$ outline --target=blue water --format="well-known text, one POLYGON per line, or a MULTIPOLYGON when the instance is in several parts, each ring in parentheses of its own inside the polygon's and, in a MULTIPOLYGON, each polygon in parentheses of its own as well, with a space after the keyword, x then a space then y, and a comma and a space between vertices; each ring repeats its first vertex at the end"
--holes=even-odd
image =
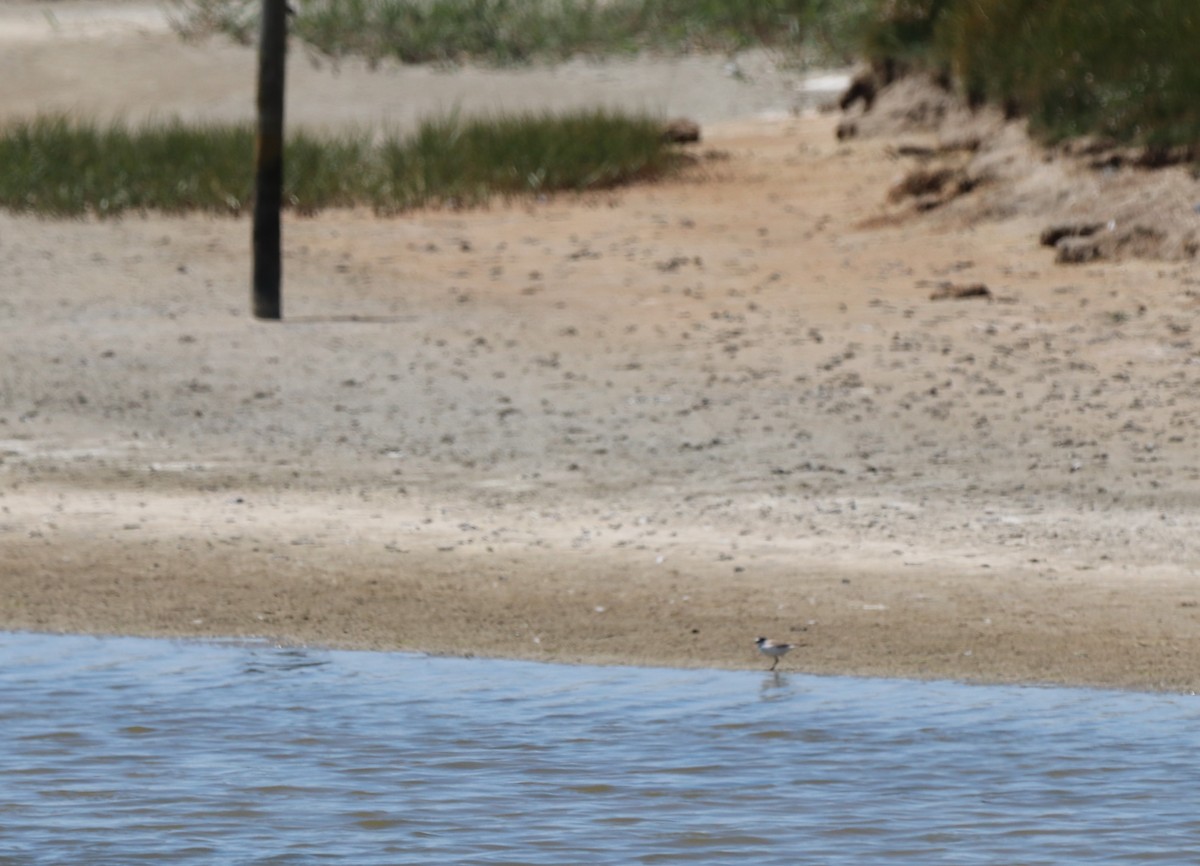
POLYGON ((601 863, 924 864, 1199 863, 1200 859, 1200 703, 1192 697, 1071 689, 991 687, 742 672, 580 667, 273 647, 265 644, 180 642, 0 633, 0 863, 557 864, 601 863))

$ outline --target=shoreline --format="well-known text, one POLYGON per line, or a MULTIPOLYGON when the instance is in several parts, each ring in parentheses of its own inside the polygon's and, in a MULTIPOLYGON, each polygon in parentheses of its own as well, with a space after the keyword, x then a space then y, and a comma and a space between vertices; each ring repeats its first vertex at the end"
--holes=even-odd
MULTIPOLYGON (((537 655, 440 651, 398 647, 334 643, 281 638, 268 633, 224 634, 189 633, 146 633, 124 630, 99 630, 91 629, 53 630, 0 627, 0 634, 108 640, 124 639, 235 646, 265 646, 273 649, 329 652, 393 654, 418 658, 473 660, 585 667, 675 671, 698 670, 853 680, 878 680, 907 683, 940 683, 963 686, 1041 689, 1063 689, 1173 696, 1196 696, 1196 689, 1134 682, 1121 684, 1104 681, 1050 680, 1029 680, 1016 677, 976 677, 939 673, 881 673, 872 671, 812 670, 783 662, 772 672, 768 659, 755 651, 755 665, 686 663, 674 664, 647 659, 610 658, 602 660, 556 658, 537 655)), ((790 652, 787 659, 796 660, 790 652)))
MULTIPOLYGON (((737 552, 680 526, 669 543, 635 531, 600 550, 581 550, 576 525, 590 518, 558 501, 552 526, 531 526, 474 506, 402 508, 395 500, 365 509, 355 496, 314 493, 281 495, 269 481, 258 490, 219 484, 204 492, 100 489, 54 485, 76 504, 45 521, 46 488, 2 497, 7 514, 43 515, 40 529, 2 535, 6 597, 0 613, 4 628, 178 638, 259 637, 336 649, 393 650, 573 663, 749 669, 764 667, 752 641, 761 632, 801 645, 786 659, 787 670, 802 673, 1187 692, 1194 688, 1193 585, 1188 574, 1157 568, 1153 582, 1132 583, 1123 567, 1053 575, 993 555, 973 568, 918 566, 913 546, 899 568, 878 548, 837 555, 838 538, 815 550, 741 534, 737 552), (340 537, 348 526, 357 527, 352 544, 340 537)), ((927 563, 946 554, 927 549, 927 563)))

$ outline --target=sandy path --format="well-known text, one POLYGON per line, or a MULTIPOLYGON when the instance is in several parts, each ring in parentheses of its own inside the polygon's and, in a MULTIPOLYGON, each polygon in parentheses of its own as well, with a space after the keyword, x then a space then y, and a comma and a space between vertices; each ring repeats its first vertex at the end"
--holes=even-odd
MULTIPOLYGON (((920 219, 867 230, 898 170, 881 141, 837 145, 831 119, 774 117, 706 125, 711 156, 682 181, 608 195, 385 220, 354 212, 288 221, 284 324, 260 324, 248 317, 248 224, 198 218, 52 223, 0 215, 0 623, 9 627, 164 634, 268 634, 287 640, 585 661, 755 667, 753 638, 761 633, 805 643, 786 663, 802 670, 1194 689, 1200 680, 1200 587, 1196 584, 1198 455, 1192 432, 1200 402, 1191 329, 1198 276, 1194 265, 1131 263, 1065 269, 1032 243, 1041 224, 1023 217, 967 229, 920 219), (929 301, 930 284, 943 280, 987 283, 993 301, 929 301)), ((89 41, 118 47, 142 32, 89 41)))

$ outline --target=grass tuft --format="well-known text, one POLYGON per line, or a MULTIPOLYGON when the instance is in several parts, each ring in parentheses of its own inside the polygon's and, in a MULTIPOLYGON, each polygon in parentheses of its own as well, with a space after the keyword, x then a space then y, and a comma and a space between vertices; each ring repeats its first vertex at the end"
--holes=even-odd
MULTIPOLYGON (((678 166, 681 155, 662 140, 662 122, 648 116, 630 116, 604 110, 463 120, 453 116, 424 122, 412 135, 376 137, 368 131, 321 137, 301 130, 290 135, 285 146, 285 203, 302 214, 333 207, 369 206, 382 213, 440 204, 478 205, 492 197, 601 189, 665 176, 678 166)), ((254 130, 250 124, 187 126, 176 120, 132 128, 120 122, 102 125, 55 115, 10 123, 0 130, 0 207, 45 216, 115 215, 128 211, 242 213, 252 205, 254 130)))

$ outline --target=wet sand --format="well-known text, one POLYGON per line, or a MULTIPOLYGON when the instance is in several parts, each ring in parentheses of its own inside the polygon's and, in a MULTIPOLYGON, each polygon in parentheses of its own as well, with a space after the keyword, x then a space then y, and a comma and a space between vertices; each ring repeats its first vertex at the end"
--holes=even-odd
MULTIPOLYGON (((838 143, 833 116, 788 116, 799 91, 787 77, 757 82, 767 114, 738 119, 710 104, 699 163, 674 182, 610 193, 384 219, 351 211, 285 222, 285 322, 258 323, 249 314, 247 220, 145 217, 61 223, 0 214, 0 627, 155 635, 267 635, 286 641, 580 662, 766 668, 752 641, 759 633, 802 644, 780 667, 817 672, 1189 690, 1200 684, 1200 586, 1195 575, 1200 457, 1193 432, 1200 399, 1192 325, 1200 276, 1194 264, 1133 261, 1065 267, 1036 243, 1043 217, 1031 211, 988 222, 894 217, 887 193, 902 171, 886 137, 838 143), (991 297, 930 300, 945 283, 987 285, 991 297)), ((141 31, 87 38, 131 57, 128 41, 171 38, 141 31)), ((186 50, 223 56, 230 46, 200 45, 186 50)))

